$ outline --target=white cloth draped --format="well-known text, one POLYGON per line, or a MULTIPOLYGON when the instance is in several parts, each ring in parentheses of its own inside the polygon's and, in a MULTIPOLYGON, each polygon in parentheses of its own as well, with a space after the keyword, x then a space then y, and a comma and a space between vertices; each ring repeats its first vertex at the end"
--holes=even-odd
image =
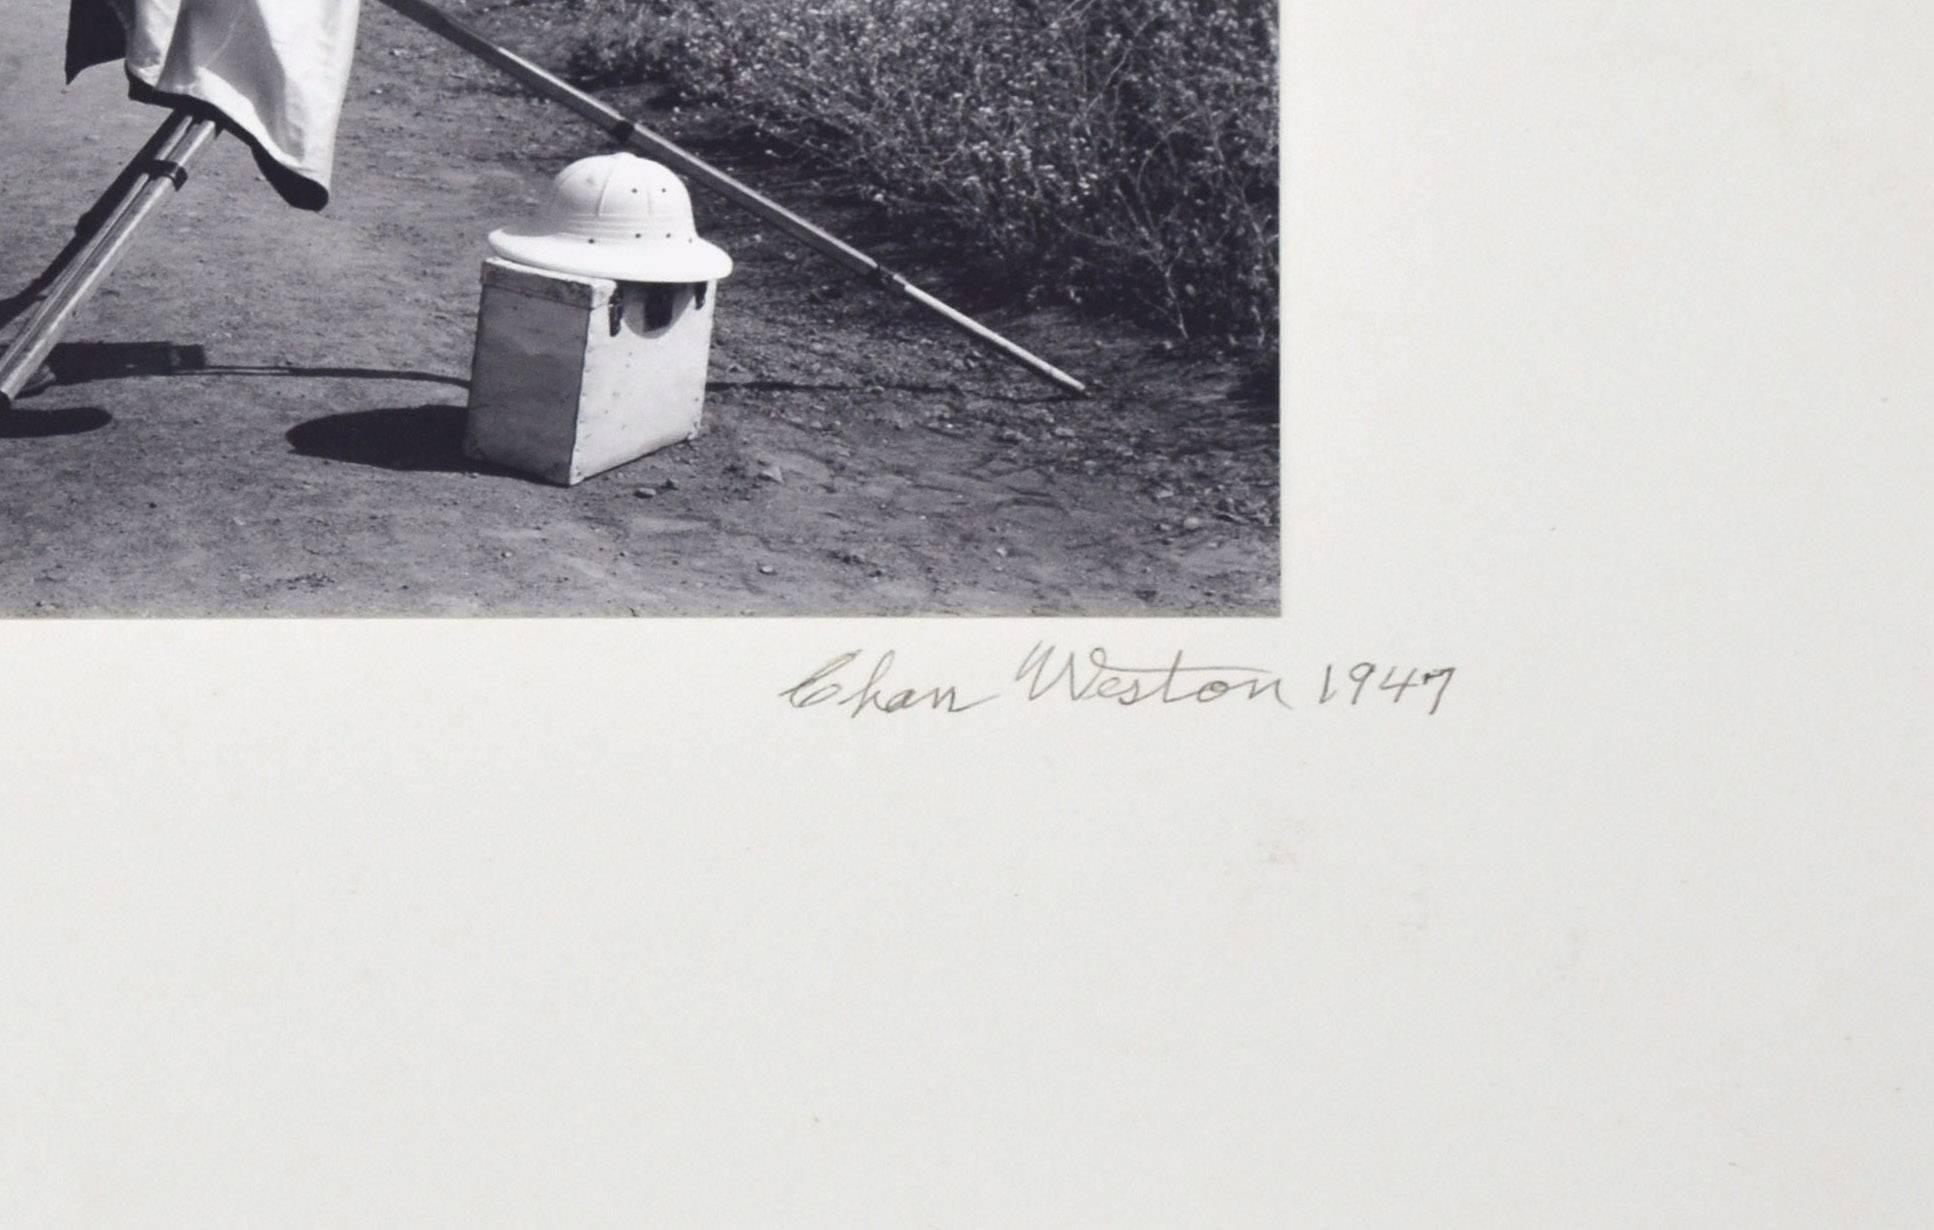
POLYGON ((360 0, 71 0, 68 70, 70 77, 84 66, 124 55, 132 91, 195 99, 216 108, 255 145, 274 184, 294 204, 319 209, 328 196, 336 134, 355 48, 360 0))

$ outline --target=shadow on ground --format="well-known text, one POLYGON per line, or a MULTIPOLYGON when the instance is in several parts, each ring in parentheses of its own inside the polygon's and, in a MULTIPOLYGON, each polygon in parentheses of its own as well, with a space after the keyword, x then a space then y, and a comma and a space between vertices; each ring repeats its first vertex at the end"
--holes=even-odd
POLYGON ((165 341, 135 342, 69 342, 55 346, 46 363, 58 385, 71 385, 100 380, 171 374, 204 368, 208 365, 203 346, 165 341))
POLYGON ((467 379, 417 370, 325 366, 209 364, 204 346, 163 341, 62 343, 53 350, 47 363, 58 385, 73 385, 99 380, 152 376, 252 376, 413 381, 442 384, 467 389, 467 379))
POLYGON ((44 411, 0 411, 0 439, 31 439, 81 434, 109 426, 114 416, 97 407, 66 407, 44 411))
POLYGON ((284 435, 294 452, 304 456, 404 472, 472 473, 537 481, 505 468, 465 457, 462 448, 467 410, 463 405, 428 405, 347 412, 311 420, 293 427, 284 435))

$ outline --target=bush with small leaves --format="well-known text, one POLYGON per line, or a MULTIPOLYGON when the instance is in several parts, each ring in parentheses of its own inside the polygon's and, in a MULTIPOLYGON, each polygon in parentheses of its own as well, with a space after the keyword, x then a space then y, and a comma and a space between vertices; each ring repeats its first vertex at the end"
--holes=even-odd
POLYGON ((693 100, 723 102, 757 130, 853 175, 889 210, 947 228, 977 262, 976 272, 1015 293, 1083 302, 1136 316, 1183 335, 1267 348, 1276 342, 1278 274, 1277 14, 1272 0, 740 0, 590 0, 581 13, 573 70, 590 82, 661 80, 693 100))

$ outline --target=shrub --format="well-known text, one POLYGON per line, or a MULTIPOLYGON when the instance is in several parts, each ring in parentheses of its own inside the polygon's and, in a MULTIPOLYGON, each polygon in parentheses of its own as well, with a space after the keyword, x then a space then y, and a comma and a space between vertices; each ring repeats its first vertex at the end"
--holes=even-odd
POLYGON ((573 68, 592 81, 662 80, 694 100, 728 103, 757 129, 856 175, 888 209, 948 226, 980 260, 979 271, 1018 292, 1056 296, 1130 312, 1187 336, 1212 336, 1264 347, 1274 343, 1277 309, 1276 7, 1272 0, 742 0, 591 0, 582 16, 573 68))

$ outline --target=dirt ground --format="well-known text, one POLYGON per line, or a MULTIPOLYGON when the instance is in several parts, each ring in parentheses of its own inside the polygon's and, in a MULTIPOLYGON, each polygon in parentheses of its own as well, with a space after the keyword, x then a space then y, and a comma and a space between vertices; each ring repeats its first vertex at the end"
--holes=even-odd
MULTIPOLYGON (((654 111, 647 90, 618 92, 613 101, 1069 370, 1102 384, 1098 397, 1072 400, 711 197, 694 193, 701 231, 732 253, 738 267, 722 287, 703 434, 567 490, 466 461, 460 447, 484 233, 526 214, 565 161, 607 148, 593 129, 372 3, 339 142, 334 201, 319 215, 289 209, 260 178, 239 139, 219 139, 71 330, 54 363, 62 383, 0 415, 0 613, 12 615, 459 615, 1276 614, 1279 602, 1278 426, 1274 381, 1233 359, 1184 355, 1130 326, 987 304, 947 274, 945 244, 898 234, 841 186, 721 137, 715 117, 654 111)), ((162 113, 127 101, 118 64, 91 70, 65 91, 59 76, 65 5, 0 0, 9 33, 0 58, 0 296, 25 286, 162 113)), ((541 34, 529 8, 473 2, 461 10, 491 33, 529 49, 541 34)))

